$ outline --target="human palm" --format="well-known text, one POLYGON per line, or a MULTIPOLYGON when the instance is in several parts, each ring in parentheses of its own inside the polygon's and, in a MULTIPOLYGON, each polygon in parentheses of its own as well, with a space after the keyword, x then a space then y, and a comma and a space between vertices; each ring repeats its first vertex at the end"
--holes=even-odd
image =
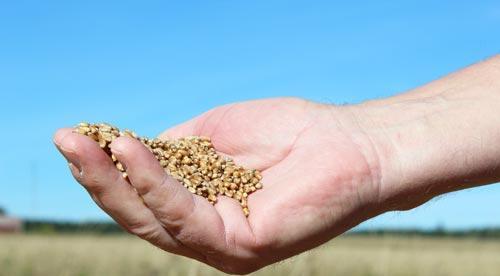
POLYGON ((220 195, 214 207, 204 199, 190 193, 179 183, 167 176, 154 157, 136 140, 123 137, 114 141, 111 146, 114 153, 127 169, 131 185, 126 184, 103 151, 89 138, 62 130, 56 134, 55 142, 69 161, 74 176, 89 192, 96 203, 128 231, 167 251, 197 259, 226 272, 246 273, 314 247, 349 229, 363 220, 378 214, 377 204, 379 187, 377 161, 368 139, 359 129, 350 115, 341 109, 297 99, 282 98, 231 104, 217 108, 161 134, 160 138, 172 138, 193 135, 209 136, 217 151, 234 159, 236 163, 262 171, 264 188, 251 194, 248 199, 249 217, 245 217, 237 201, 220 195))

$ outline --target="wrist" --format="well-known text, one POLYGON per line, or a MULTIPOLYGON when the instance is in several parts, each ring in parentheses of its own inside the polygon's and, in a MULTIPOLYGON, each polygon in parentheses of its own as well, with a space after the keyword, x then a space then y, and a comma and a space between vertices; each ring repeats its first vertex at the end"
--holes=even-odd
POLYGON ((395 97, 344 107, 355 117, 360 128, 372 142, 378 156, 381 176, 380 187, 380 203, 388 210, 405 210, 413 208, 440 194, 499 181, 500 177, 500 147, 497 142, 500 138, 500 73, 500 58, 496 57, 409 92, 395 97))
POLYGON ((418 178, 425 170, 424 165, 432 164, 430 160, 424 160, 416 161, 418 157, 433 156, 427 149, 418 143, 423 141, 420 137, 425 136, 420 131, 424 132, 426 122, 420 118, 419 114, 423 114, 424 101, 414 101, 410 104, 402 103, 385 103, 381 101, 376 103, 354 105, 345 107, 356 121, 360 131, 369 140, 378 163, 379 173, 378 204, 383 211, 408 210, 418 206, 435 196, 427 187, 425 181, 418 178))
MULTIPOLYGON (((359 216, 365 220, 385 212, 389 210, 386 185, 389 179, 381 174, 387 174, 389 168, 387 164, 389 160, 393 155, 389 154, 387 144, 382 141, 375 131, 378 127, 371 124, 365 119, 370 117, 364 108, 359 105, 345 105, 341 106, 333 105, 324 105, 320 104, 320 109, 327 111, 324 120, 320 119, 323 123, 321 124, 322 134, 328 137, 336 137, 330 140, 335 144, 327 144, 324 149, 333 148, 336 156, 339 147, 347 149, 351 162, 349 165, 348 174, 353 178, 349 181, 356 184, 352 187, 356 195, 353 199, 353 204, 359 212, 359 216), (346 139, 339 145, 339 140, 346 139)), ((343 158, 345 163, 347 158, 343 158)))

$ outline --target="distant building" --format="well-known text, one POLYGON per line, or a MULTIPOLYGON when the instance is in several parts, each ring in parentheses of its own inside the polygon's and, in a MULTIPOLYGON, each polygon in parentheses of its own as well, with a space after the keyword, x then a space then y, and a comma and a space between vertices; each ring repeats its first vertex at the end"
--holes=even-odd
POLYGON ((19 219, 14 218, 1 215, 0 216, 0 234, 5 233, 14 233, 21 232, 22 230, 22 221, 19 219))

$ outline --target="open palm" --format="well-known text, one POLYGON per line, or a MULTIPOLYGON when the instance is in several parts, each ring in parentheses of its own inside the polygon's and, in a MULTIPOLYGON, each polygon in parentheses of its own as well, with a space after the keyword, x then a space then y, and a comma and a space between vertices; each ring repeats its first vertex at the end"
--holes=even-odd
POLYGON ((90 138, 72 133, 68 128, 56 132, 55 143, 68 160, 73 175, 89 192, 98 205, 128 231, 167 251, 193 258, 230 273, 247 273, 316 246, 381 212, 377 206, 379 186, 377 158, 368 138, 357 127, 351 116, 340 108, 289 98, 280 98, 232 104, 213 109, 185 123, 163 132, 159 138, 172 138, 193 135, 210 136, 217 151, 234 159, 236 163, 262 171, 264 188, 250 195, 248 201, 250 216, 246 218, 236 200, 219 195, 217 204, 213 206, 203 198, 190 193, 179 183, 165 173, 151 153, 136 140, 124 137, 116 139, 111 146, 113 152, 126 167, 131 186, 122 178, 107 155, 90 138))

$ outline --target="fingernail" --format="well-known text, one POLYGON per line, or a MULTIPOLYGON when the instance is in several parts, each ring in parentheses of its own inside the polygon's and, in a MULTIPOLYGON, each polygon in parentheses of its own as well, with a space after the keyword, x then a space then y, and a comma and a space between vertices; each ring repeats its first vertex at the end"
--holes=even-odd
POLYGON ((122 152, 118 150, 111 146, 110 149, 112 153, 116 155, 120 155, 121 153, 122 152))
POLYGON ((54 136, 53 139, 53 143, 58 147, 60 147, 62 142, 71 132, 63 132, 60 130, 58 130, 54 136))
POLYGON ((70 162, 69 161, 68 165, 71 171, 74 175, 80 175, 82 174, 81 169, 77 166, 70 162))
POLYGON ((111 152, 116 155, 120 155, 122 154, 122 150, 121 150, 119 145, 112 143, 111 142, 110 148, 111 152))

